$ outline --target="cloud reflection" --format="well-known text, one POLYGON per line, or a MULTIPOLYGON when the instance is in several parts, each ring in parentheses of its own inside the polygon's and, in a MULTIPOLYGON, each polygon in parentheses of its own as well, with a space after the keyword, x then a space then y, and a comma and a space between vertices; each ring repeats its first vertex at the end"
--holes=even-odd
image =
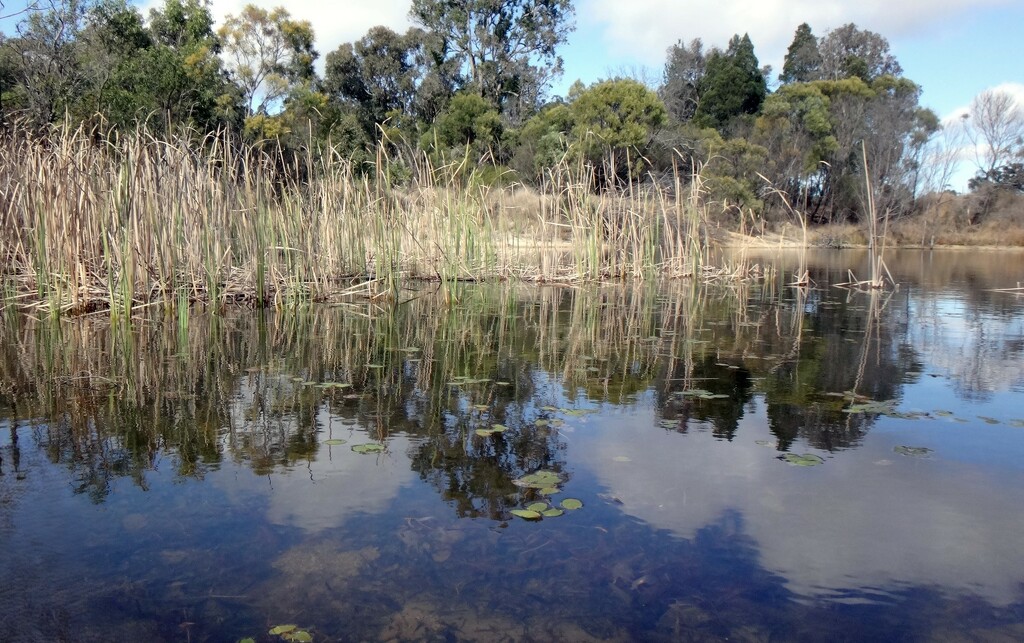
POLYGON ((838 452, 816 468, 791 467, 777 459, 774 449, 756 444, 759 439, 770 439, 761 411, 744 419, 733 443, 716 440, 706 431, 684 436, 646 425, 627 431, 607 425, 572 446, 571 461, 591 469, 610 494, 622 501, 622 510, 654 527, 688 538, 729 511, 740 512, 750 537, 757 542, 763 567, 785 577, 792 592, 815 598, 891 591, 914 586, 977 595, 1001 606, 1021 598, 1021 582, 1024 577, 1024 517, 1019 510, 1024 491, 1024 477, 1016 471, 1002 478, 954 460, 939 447, 931 459, 906 458, 891 451, 899 438, 881 431, 859 449, 838 452))

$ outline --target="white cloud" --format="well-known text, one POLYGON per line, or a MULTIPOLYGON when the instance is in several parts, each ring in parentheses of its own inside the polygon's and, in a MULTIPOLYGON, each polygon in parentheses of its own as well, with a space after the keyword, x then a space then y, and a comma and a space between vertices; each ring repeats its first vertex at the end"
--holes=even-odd
MULTIPOLYGON (((216 25, 220 25, 227 14, 238 14, 247 3, 268 9, 283 5, 293 18, 311 21, 315 32, 317 49, 323 57, 341 44, 359 39, 372 27, 383 24, 397 31, 404 31, 410 24, 408 13, 411 6, 411 0, 377 0, 373 2, 362 0, 343 0, 332 2, 315 0, 212 0, 211 11, 216 25)), ((140 5, 144 15, 148 16, 150 8, 162 6, 164 0, 149 0, 140 5)))
MULTIPOLYGON (((920 442, 937 448, 932 459, 919 460, 894 454, 893 448, 907 438, 878 429, 859 449, 838 452, 821 466, 809 469, 789 466, 776 459, 777 453, 754 442, 759 438, 774 441, 763 421, 763 408, 743 419, 735 440, 728 444, 698 431, 684 437, 647 424, 623 432, 621 420, 587 428, 593 439, 573 444, 572 461, 594 472, 601 486, 621 502, 622 512, 687 539, 734 511, 742 517, 744 532, 756 541, 759 565, 786 578, 787 586, 797 594, 813 597, 841 596, 852 590, 893 589, 903 586, 935 587, 957 593, 978 595, 1000 606, 1018 600, 1024 569, 1024 519, 1019 510, 1020 485, 1003 483, 997 475, 987 476, 975 466, 955 462, 937 440, 920 442)), ((812 451, 798 442, 796 452, 812 451)))
POLYGON ((779 67, 797 26, 804 21, 810 24, 814 33, 820 36, 829 30, 850 22, 882 34, 890 40, 925 33, 937 23, 958 13, 976 10, 982 6, 1010 5, 1011 0, 907 0, 903 2, 888 0, 864 0, 854 3, 847 0, 722 0, 718 2, 681 2, 677 0, 580 0, 577 11, 580 26, 591 26, 601 31, 613 57, 632 57, 646 64, 662 65, 666 48, 680 39, 687 42, 699 36, 707 45, 724 47, 733 34, 749 33, 761 62, 779 67))

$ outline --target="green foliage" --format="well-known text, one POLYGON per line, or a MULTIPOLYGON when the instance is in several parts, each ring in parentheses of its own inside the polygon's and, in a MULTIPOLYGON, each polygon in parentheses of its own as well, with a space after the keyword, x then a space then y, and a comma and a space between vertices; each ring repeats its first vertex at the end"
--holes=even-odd
POLYGON ((817 39, 813 34, 810 27, 807 23, 803 23, 797 28, 784 60, 783 70, 778 79, 784 84, 799 82, 808 82, 820 79, 822 62, 817 39))
POLYGON ((281 6, 270 11, 249 4, 244 7, 238 16, 228 15, 218 31, 228 69, 241 91, 247 115, 263 114, 274 109, 296 84, 310 81, 314 76, 313 63, 318 56, 314 48, 314 33, 310 22, 292 20, 289 13, 281 6))
POLYGON ((713 51, 708 57, 704 74, 699 83, 700 101, 695 112, 695 120, 701 125, 725 131, 736 118, 757 113, 767 93, 766 83, 759 67, 752 43, 748 35, 734 36, 725 52, 713 51))
POLYGON ((435 121, 434 126, 423 135, 420 142, 421 148, 428 151, 436 160, 442 163, 464 160, 475 165, 483 158, 489 157, 493 160, 498 157, 503 129, 501 118, 497 110, 485 99, 473 93, 460 93, 453 98, 447 110, 435 121))
POLYGON ((573 148, 587 161, 593 164, 611 163, 618 178, 638 178, 646 167, 643 157, 643 151, 651 141, 654 130, 666 122, 667 114, 664 104, 656 94, 637 81, 626 79, 597 82, 579 94, 570 106, 572 127, 571 138, 573 148))
POLYGON ((574 9, 570 0, 467 0, 456 2, 436 0, 413 0, 410 17, 440 40, 435 50, 440 60, 452 63, 462 71, 467 83, 467 89, 488 100, 513 122, 520 122, 532 113, 548 80, 561 71, 561 60, 556 49, 564 43, 573 28, 574 9))
POLYGON ((399 137, 412 139, 419 124, 431 122, 450 99, 453 92, 453 82, 446 78, 444 70, 431 64, 429 53, 430 41, 428 34, 420 29, 411 29, 403 35, 381 26, 373 28, 357 43, 344 43, 326 57, 325 89, 335 100, 356 113, 367 137, 375 141, 385 134, 393 140, 399 137))
POLYGON ((872 31, 859 29, 855 24, 849 23, 829 32, 819 43, 819 50, 822 58, 821 77, 826 79, 859 78, 869 83, 883 75, 898 76, 902 74, 902 68, 891 53, 887 39, 872 31))

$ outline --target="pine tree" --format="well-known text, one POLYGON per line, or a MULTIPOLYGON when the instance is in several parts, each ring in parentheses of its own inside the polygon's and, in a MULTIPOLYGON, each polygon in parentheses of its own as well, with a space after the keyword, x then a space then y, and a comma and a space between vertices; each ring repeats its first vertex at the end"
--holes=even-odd
POLYGON ((810 82, 821 78, 822 57, 819 50, 817 38, 813 34, 810 26, 806 23, 802 23, 797 29, 792 42, 788 49, 779 79, 784 84, 799 82, 810 82))

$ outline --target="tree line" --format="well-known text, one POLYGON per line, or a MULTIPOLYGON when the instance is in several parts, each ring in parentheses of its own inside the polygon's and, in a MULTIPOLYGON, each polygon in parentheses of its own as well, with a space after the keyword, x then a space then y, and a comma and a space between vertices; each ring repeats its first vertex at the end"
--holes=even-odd
POLYGON ((402 33, 380 26, 326 54, 320 75, 313 26, 280 8, 269 10, 250 5, 216 25, 205 0, 166 0, 146 16, 127 0, 50 0, 4 20, 17 22, 12 32, 0 38, 0 112, 4 125, 44 129, 53 124, 81 124, 107 134, 144 125, 150 131, 229 132, 239 140, 299 157, 311 147, 327 146, 369 172, 385 157, 395 177, 417 157, 436 164, 484 168, 494 182, 540 182, 561 164, 592 166, 596 190, 681 176, 699 178, 705 197, 729 216, 779 217, 796 208, 814 222, 856 221, 864 217, 866 185, 872 188, 875 207, 892 217, 913 211, 921 195, 945 190, 965 143, 980 151, 972 189, 1023 189, 1024 115, 1005 95, 990 92, 976 100, 963 128, 943 128, 936 114, 920 104, 921 88, 906 76, 882 35, 847 24, 816 37, 808 23, 797 26, 780 74, 760 64, 749 36, 736 34, 725 48, 708 47, 699 39, 670 46, 657 88, 626 76, 571 86, 566 96, 551 96, 552 81, 562 73, 560 50, 575 26, 572 0, 414 0, 410 11, 413 27, 402 33))

